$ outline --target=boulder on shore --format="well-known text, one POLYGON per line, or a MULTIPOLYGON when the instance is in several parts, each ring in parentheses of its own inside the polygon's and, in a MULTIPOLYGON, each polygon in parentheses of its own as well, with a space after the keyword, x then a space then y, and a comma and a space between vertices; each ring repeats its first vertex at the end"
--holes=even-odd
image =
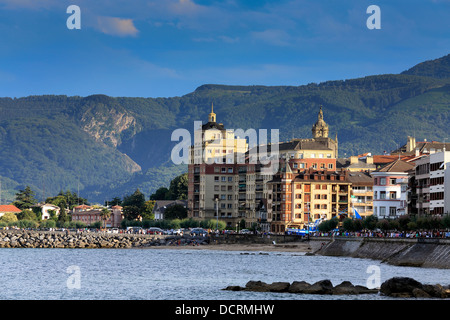
POLYGON ((423 284, 414 279, 406 277, 393 277, 382 284, 380 288, 380 292, 382 295, 394 297, 405 298, 409 298, 413 297, 418 298, 450 298, 450 288, 437 284, 433 285, 423 284))

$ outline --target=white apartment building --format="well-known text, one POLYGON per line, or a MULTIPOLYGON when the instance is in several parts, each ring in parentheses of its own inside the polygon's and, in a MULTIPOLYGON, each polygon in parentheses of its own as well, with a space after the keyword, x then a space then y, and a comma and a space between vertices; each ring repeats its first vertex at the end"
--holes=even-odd
POLYGON ((373 204, 374 215, 381 219, 393 219, 398 217, 407 213, 407 196, 408 176, 408 172, 414 169, 414 164, 403 161, 399 159, 371 173, 374 179, 374 184, 373 191, 374 195, 373 204))

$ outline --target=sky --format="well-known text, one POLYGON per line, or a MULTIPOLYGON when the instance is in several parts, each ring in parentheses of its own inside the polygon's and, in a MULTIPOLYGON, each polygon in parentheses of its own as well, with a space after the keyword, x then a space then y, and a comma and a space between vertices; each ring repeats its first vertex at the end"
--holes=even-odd
POLYGON ((187 94, 204 84, 249 85, 285 85, 296 86, 333 80, 343 80, 379 74, 399 73, 423 61, 439 58, 450 53, 450 0, 307 0, 257 1, 163 0, 0 0, 0 97, 19 97, 48 94, 75 96, 86 96, 94 94, 135 97, 173 97, 187 94), (73 21, 73 11, 66 12, 70 4, 80 7, 80 29, 68 29, 67 20, 73 21), (369 5, 378 5, 380 29, 368 29, 367 20, 373 21, 373 11, 367 12, 369 5))

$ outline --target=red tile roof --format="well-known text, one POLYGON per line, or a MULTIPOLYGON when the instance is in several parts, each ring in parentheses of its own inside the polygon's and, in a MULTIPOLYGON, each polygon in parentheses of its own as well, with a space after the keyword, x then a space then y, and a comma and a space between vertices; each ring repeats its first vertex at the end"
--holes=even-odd
POLYGON ((0 212, 3 213, 11 212, 15 213, 19 213, 22 211, 15 206, 13 205, 0 205, 0 212))

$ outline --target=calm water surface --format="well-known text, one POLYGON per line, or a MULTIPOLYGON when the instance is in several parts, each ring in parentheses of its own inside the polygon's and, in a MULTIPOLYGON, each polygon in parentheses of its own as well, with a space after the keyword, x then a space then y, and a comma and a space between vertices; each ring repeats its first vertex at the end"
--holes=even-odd
POLYGON ((1 248, 0 253, 0 280, 2 284, 0 299, 60 300, 73 299, 106 300, 110 299, 129 300, 158 300, 162 299, 181 300, 199 300, 210 299, 214 300, 293 299, 386 299, 386 297, 375 295, 343 296, 327 296, 281 293, 235 292, 220 290, 230 285, 244 286, 250 280, 259 280, 269 283, 277 281, 293 282, 303 280, 312 283, 329 278, 334 286, 346 280, 352 283, 367 286, 366 280, 373 274, 367 272, 369 265, 379 266, 381 282, 395 276, 404 276, 411 277, 423 283, 449 285, 450 281, 449 270, 390 266, 374 260, 339 257, 305 256, 300 253, 269 252, 263 255, 258 252, 247 254, 237 251, 194 250, 184 249, 17 249, 1 248), (74 275, 66 271, 72 265, 80 270, 80 288, 69 288, 67 284, 69 278, 74 275))

